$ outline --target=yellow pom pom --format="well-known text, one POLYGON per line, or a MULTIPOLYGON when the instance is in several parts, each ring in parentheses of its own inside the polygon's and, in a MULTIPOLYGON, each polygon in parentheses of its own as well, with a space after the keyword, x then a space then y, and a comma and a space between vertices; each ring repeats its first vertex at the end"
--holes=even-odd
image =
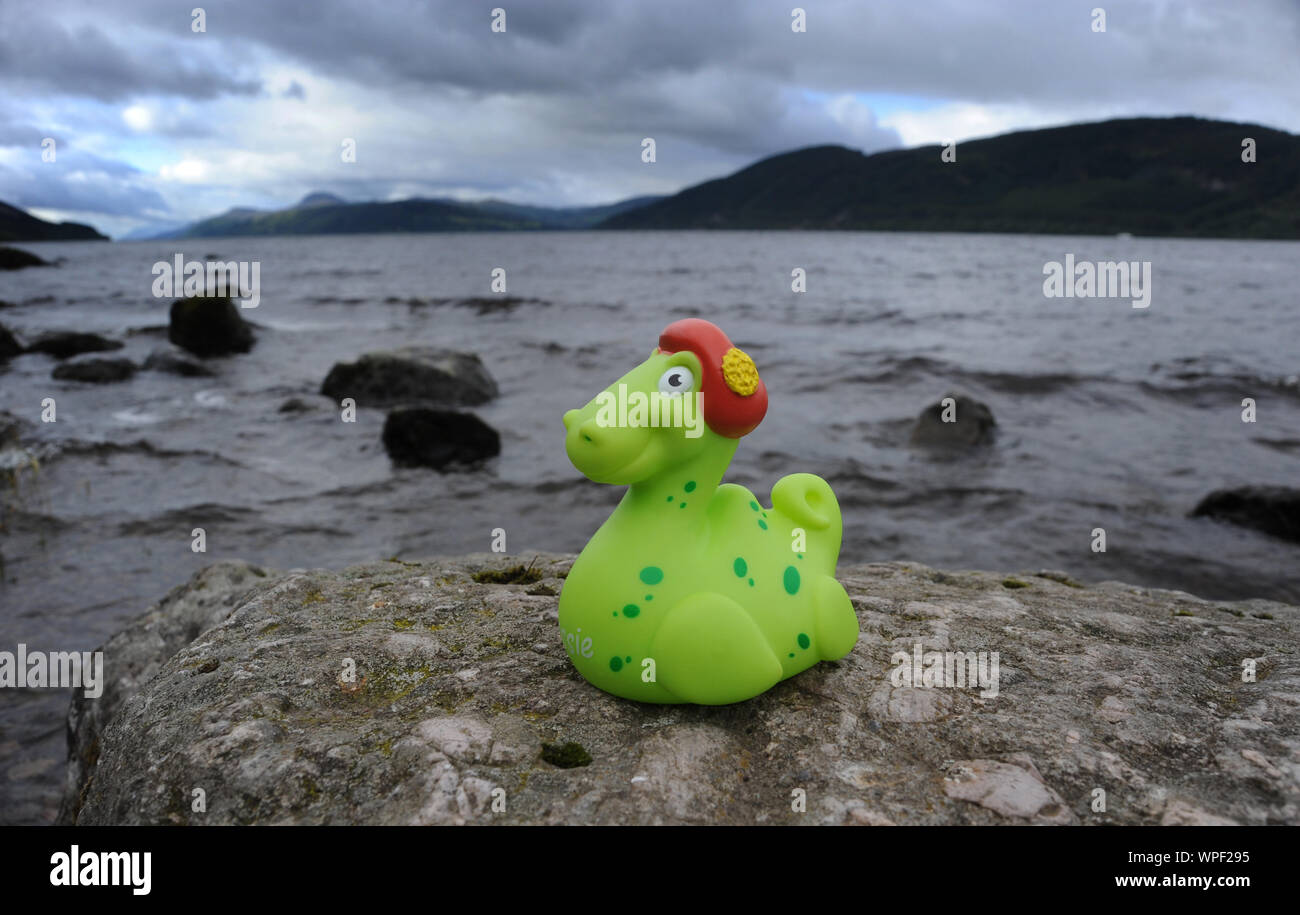
POLYGON ((726 352, 723 358, 722 365, 723 376, 728 388, 734 392, 743 396, 750 396, 758 389, 759 377, 757 369, 751 357, 737 348, 733 347, 726 352))

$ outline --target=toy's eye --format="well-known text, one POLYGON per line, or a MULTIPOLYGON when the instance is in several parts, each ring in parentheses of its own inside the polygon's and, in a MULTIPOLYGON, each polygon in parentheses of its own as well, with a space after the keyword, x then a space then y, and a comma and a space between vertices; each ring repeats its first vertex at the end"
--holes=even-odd
POLYGON ((695 379, 690 369, 684 366, 679 365, 672 367, 663 373, 658 383, 658 389, 661 394, 668 395, 690 392, 694 387, 695 379))

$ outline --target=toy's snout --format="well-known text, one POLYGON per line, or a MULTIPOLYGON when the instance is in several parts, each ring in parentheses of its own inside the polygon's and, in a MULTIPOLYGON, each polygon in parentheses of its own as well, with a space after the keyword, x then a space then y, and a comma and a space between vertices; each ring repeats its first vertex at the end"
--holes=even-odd
POLYGON ((631 465, 644 452, 649 439, 649 430, 645 428, 609 425, 600 423, 594 403, 580 410, 570 410, 563 415, 566 432, 565 446, 567 455, 576 468, 595 483, 622 483, 620 472, 631 465))

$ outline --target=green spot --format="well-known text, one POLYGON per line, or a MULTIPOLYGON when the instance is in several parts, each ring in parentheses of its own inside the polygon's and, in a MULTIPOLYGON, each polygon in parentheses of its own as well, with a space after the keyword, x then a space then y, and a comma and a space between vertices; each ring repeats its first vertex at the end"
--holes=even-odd
POLYGON ((793 595, 798 592, 800 585, 800 576, 797 570, 794 566, 787 566, 784 573, 783 581, 785 589, 789 594, 793 595))
POLYGON ((679 507, 684 509, 687 504, 684 500, 683 502, 679 503, 679 507))
POLYGON ((810 647, 811 641, 808 635, 803 633, 800 633, 797 638, 797 642, 800 648, 805 650, 810 647))
POLYGON ((749 578, 748 582, 751 587, 755 586, 755 582, 753 578, 749 578))
POLYGON ((629 618, 634 618, 638 616, 640 612, 639 607, 633 604, 628 604, 623 609, 624 615, 629 618))
POLYGON ((766 522, 760 519, 758 522, 759 527, 764 530, 768 530, 768 526, 766 522))
POLYGON ((761 513, 765 519, 767 516, 767 512, 765 511, 761 513))
POLYGON ((687 481, 684 486, 684 491, 688 493, 693 492, 697 485, 695 481, 687 481))
POLYGON ((745 577, 747 573, 747 564, 743 558, 737 557, 734 561, 733 566, 733 570, 738 577, 745 577))
POLYGON ((674 497, 672 495, 668 495, 666 501, 671 502, 672 502, 674 497))
POLYGON ((639 576, 641 581, 649 585, 655 585, 661 582, 664 577, 664 573, 659 567, 653 566, 647 566, 641 570, 639 576))
POLYGON ((609 665, 611 670, 618 673, 622 668, 624 663, 622 658, 616 656, 611 658, 609 665))
POLYGON ((751 501, 749 504, 752 510, 756 511, 756 512, 760 510, 759 505, 755 501, 751 501))
POLYGON ((653 596, 652 594, 648 594, 643 598, 647 601, 653 600, 653 596))
POLYGON ((631 656, 627 656, 625 659, 626 663, 630 664, 632 660, 631 656))
POLYGON ((798 553, 796 557, 800 559, 804 558, 804 554, 800 553, 798 553))
POLYGON ((790 658, 794 658, 795 656, 796 655, 792 652, 788 654, 790 658))

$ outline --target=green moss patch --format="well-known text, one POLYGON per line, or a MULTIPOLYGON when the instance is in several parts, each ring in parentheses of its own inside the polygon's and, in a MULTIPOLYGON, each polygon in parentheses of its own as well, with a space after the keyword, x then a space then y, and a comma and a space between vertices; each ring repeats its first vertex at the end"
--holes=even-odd
POLYGON ((474 581, 479 583, 502 584, 530 584, 542 580, 542 574, 531 566, 516 565, 505 569, 487 569, 476 572, 471 576, 474 581))
POLYGON ((592 757, 581 745, 575 742, 567 742, 563 744, 543 743, 540 757, 546 762, 560 768, 568 769, 590 765, 592 757))

